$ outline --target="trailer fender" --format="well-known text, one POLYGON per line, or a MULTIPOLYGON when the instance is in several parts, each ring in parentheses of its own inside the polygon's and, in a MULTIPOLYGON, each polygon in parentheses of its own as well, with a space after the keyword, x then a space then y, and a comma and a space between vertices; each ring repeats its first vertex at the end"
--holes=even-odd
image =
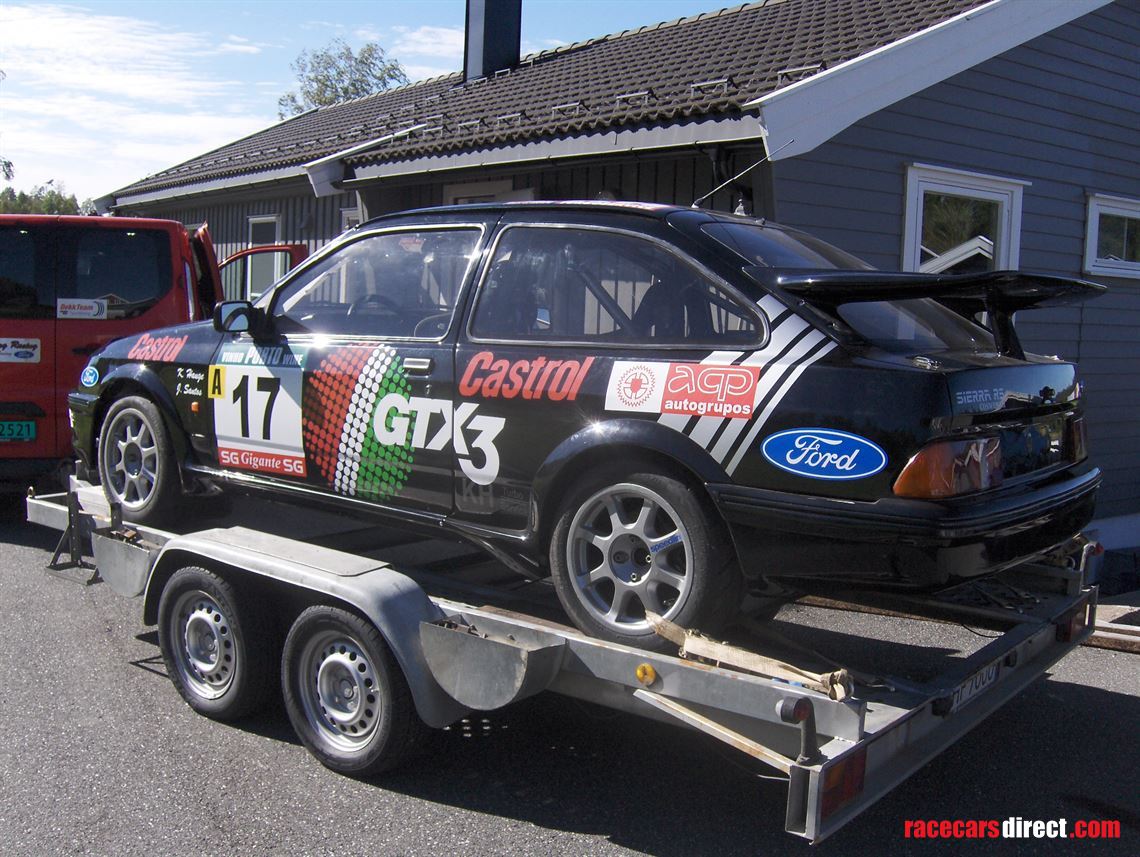
POLYGON ((374 624, 390 647, 409 684, 419 717, 430 727, 441 728, 464 716, 469 710, 446 694, 434 677, 425 658, 420 640, 420 624, 445 617, 417 583, 382 561, 312 545, 242 527, 212 529, 173 538, 164 545, 150 572, 144 599, 144 622, 149 625, 157 623, 157 610, 163 587, 176 570, 187 565, 201 565, 232 578, 251 592, 259 579, 313 594, 312 602, 338 604, 352 609, 374 624))

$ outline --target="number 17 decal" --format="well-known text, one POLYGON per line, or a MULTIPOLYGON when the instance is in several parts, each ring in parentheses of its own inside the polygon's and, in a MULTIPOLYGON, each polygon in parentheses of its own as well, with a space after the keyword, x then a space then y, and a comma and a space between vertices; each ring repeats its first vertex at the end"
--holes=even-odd
POLYGON ((301 401, 302 373, 300 368, 226 365, 210 365, 207 392, 214 405, 214 425, 219 463, 225 467, 303 478, 306 474, 301 427, 301 401))

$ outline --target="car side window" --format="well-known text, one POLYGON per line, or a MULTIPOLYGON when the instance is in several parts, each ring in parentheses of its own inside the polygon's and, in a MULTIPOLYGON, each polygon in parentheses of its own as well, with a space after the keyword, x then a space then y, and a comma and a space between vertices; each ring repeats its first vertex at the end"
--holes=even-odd
POLYGON ((272 299, 271 314, 281 332, 306 332, 341 335, 436 339, 444 335, 450 327, 458 294, 474 255, 480 232, 474 228, 374 233, 337 249, 281 286, 272 299))
POLYGON ((755 312, 746 309, 694 265, 655 242, 624 233, 603 230, 523 226, 505 229, 477 298, 472 325, 472 335, 486 339, 609 342, 645 342, 668 345, 754 341, 760 334, 755 312))

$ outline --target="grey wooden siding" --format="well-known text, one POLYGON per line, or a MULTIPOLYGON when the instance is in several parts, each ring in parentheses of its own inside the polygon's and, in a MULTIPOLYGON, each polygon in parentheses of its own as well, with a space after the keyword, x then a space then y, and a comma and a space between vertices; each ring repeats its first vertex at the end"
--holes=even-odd
MULTIPOLYGON (((805 228, 883 268, 898 268, 901 261, 906 170, 911 163, 925 163, 1024 180, 1020 267, 1081 276, 1089 192, 1140 199, 1140 0, 1122 0, 864 119, 812 153, 773 166, 777 219, 805 228)), ((1102 280, 1113 292, 1082 307, 1021 313, 1017 325, 1029 349, 1078 361, 1084 380, 1094 458, 1106 473, 1098 507, 1100 516, 1140 512, 1140 280, 1102 280)))

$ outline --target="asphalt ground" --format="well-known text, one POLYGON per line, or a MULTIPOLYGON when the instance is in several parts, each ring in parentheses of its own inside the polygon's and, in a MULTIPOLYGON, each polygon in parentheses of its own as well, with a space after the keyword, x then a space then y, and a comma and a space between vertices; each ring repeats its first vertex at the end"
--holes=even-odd
MULTIPOLYGON (((237 725, 221 725, 196 715, 182 702, 166 676, 153 630, 141 624, 139 602, 115 595, 107 585, 84 586, 43 572, 59 534, 23 521, 23 503, 14 497, 0 499, 0 851, 14 855, 381 854, 580 854, 641 853, 664 855, 807 854, 1140 854, 1140 656, 1083 647, 839 833, 815 848, 783 831, 785 787, 759 767, 701 735, 547 694, 441 731, 409 766, 372 783, 350 780, 323 769, 298 743, 280 706, 237 725), (929 841, 904 838, 907 819, 1119 819, 1124 833, 1119 841, 1038 840, 929 841)), ((878 654, 951 653, 974 644, 965 628, 877 616, 878 654)), ((857 614, 833 613, 831 632, 856 634, 857 614)))

